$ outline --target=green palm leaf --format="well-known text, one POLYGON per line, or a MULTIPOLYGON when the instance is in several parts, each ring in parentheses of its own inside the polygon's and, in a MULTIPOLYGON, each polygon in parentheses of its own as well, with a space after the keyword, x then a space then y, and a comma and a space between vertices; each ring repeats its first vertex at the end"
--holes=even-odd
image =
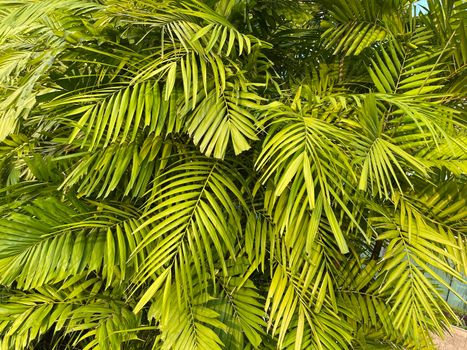
POLYGON ((432 334, 441 335, 460 319, 450 304, 454 296, 462 308, 466 298, 451 281, 464 283, 467 270, 465 188, 466 157, 465 120, 466 4, 462 1, 429 0, 425 14, 413 9, 415 0, 341 0, 298 1, 288 0, 98 0, 0 0, 0 349, 128 350, 187 349, 433 349, 432 334))

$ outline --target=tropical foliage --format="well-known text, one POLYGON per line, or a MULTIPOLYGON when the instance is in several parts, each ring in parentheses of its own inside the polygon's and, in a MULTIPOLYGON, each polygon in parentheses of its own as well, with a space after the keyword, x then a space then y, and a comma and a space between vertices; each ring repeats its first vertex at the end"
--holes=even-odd
POLYGON ((465 32, 467 2, 460 0, 428 0, 427 12, 416 14, 410 0, 132 0, 0 0, 0 349, 419 349, 431 349, 430 332, 442 334, 457 318, 443 298, 444 274, 462 280, 467 270, 466 233, 466 133, 465 124, 467 43, 465 32))

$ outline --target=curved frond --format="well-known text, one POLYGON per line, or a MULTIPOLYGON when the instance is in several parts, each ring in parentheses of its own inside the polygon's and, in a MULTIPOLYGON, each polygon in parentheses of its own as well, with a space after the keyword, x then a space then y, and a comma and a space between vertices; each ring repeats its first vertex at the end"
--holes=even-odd
MULTIPOLYGON (((17 288, 26 290, 51 283, 55 283, 86 271, 100 271, 106 276, 109 286, 114 275, 114 263, 118 263, 119 273, 124 274, 127 262, 125 256, 129 256, 131 247, 135 247, 137 243, 133 237, 132 231, 124 233, 120 224, 122 212, 116 211, 117 217, 110 216, 100 219, 85 216, 94 214, 91 208, 84 203, 80 204, 70 197, 69 202, 63 202, 53 197, 35 199, 31 203, 22 205, 21 210, 16 210, 4 216, 0 221, 2 244, 0 248, 0 256, 1 284, 10 285, 14 282, 17 288), (106 269, 102 270, 105 265, 106 269)), ((131 213, 125 214, 124 219, 131 219, 131 213)))
MULTIPOLYGON (((146 248, 150 251, 134 280, 140 285, 155 275, 163 276, 165 280, 169 274, 165 271, 178 266, 180 279, 190 273, 192 263, 199 279, 216 278, 218 268, 227 274, 227 257, 235 255, 235 243, 237 236, 241 231, 240 218, 244 203, 234 174, 219 161, 200 158, 190 158, 185 162, 180 162, 163 173, 157 187, 149 199, 140 229, 148 228, 143 240, 136 248, 136 252, 146 248)), ((157 277, 150 294, 154 294, 164 281, 157 277)))

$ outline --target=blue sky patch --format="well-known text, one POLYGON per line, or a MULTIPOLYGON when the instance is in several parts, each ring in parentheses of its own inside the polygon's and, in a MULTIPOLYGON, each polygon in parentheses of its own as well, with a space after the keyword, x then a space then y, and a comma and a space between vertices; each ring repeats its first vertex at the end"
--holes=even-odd
POLYGON ((415 3, 416 8, 415 9, 415 10, 417 14, 420 13, 426 13, 426 10, 423 8, 428 8, 427 1, 428 0, 420 0, 415 3))

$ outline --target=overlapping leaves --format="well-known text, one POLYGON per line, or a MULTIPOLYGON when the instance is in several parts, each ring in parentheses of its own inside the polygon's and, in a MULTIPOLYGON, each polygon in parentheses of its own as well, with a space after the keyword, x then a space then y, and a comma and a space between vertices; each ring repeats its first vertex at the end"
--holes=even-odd
POLYGON ((262 0, 256 2, 220 0, 53 1, 0 1, 0 224, 0 344, 2 349, 44 348, 71 349, 358 349, 431 348, 429 332, 442 333, 455 318, 440 289, 459 294, 444 281, 444 274, 462 281, 466 271, 465 180, 464 72, 465 61, 464 4, 460 1, 428 1, 433 15, 414 15, 411 1, 335 0, 296 4, 291 1, 262 0))

